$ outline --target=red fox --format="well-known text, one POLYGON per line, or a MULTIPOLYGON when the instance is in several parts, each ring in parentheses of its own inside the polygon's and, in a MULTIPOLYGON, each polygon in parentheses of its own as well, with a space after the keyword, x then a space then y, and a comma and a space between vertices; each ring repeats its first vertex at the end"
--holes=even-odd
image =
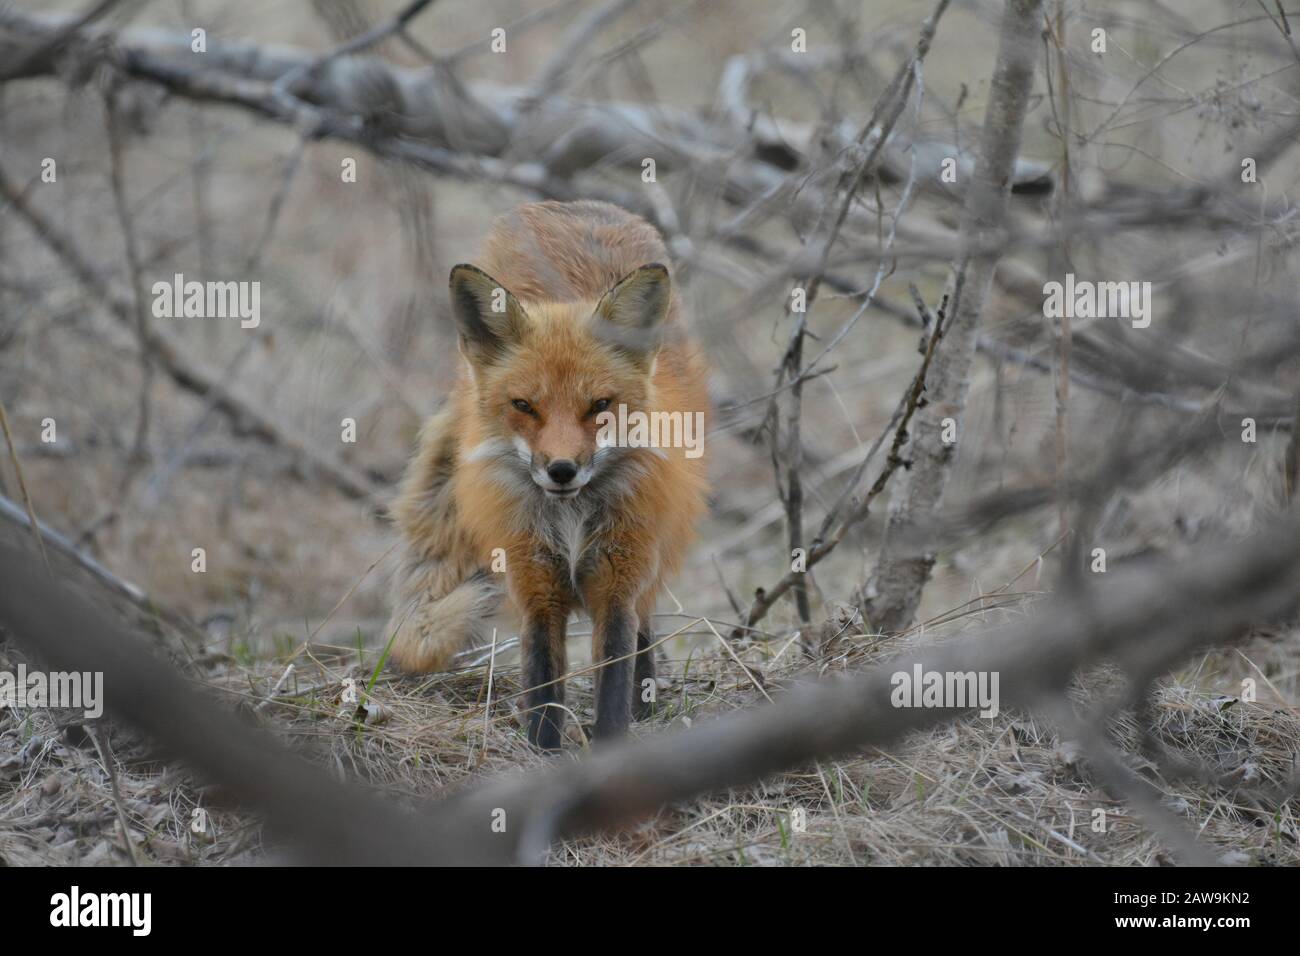
POLYGON ((386 634, 392 637, 391 659, 410 672, 444 669, 459 649, 484 640, 484 621, 503 604, 520 626, 528 741, 545 751, 559 749, 564 717, 565 636, 570 611, 584 608, 593 622, 597 739, 617 737, 648 711, 641 689, 655 677, 651 615, 665 582, 678 568, 706 506, 707 478, 703 450, 610 439, 600 433, 613 420, 660 415, 704 423, 708 410, 707 367, 683 320, 663 242, 651 224, 615 206, 597 202, 527 204, 495 221, 481 260, 483 268, 459 264, 450 273, 450 298, 462 355, 460 378, 448 407, 425 424, 392 512, 407 549, 395 585, 395 606, 386 634))

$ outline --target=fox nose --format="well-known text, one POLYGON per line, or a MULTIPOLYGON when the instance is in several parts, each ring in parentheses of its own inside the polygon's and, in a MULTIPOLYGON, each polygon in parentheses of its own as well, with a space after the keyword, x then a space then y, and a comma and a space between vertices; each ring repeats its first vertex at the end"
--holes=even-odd
POLYGON ((577 466, 572 460, 560 459, 551 462, 547 468, 547 475, 554 482, 561 485, 567 484, 575 478, 578 472, 577 466))

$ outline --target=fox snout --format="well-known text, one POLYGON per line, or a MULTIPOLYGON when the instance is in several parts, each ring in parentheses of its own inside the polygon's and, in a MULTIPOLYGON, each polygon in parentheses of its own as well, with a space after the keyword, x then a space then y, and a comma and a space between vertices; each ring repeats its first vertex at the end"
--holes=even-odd
POLYGON ((573 458, 546 458, 546 456, 534 456, 543 460, 535 463, 532 473, 533 480, 551 497, 574 497, 591 479, 592 469, 590 460, 584 464, 573 458))
POLYGON ((578 475, 578 468, 576 463, 567 459, 560 459, 551 462, 546 469, 548 477, 558 485, 567 485, 578 475))

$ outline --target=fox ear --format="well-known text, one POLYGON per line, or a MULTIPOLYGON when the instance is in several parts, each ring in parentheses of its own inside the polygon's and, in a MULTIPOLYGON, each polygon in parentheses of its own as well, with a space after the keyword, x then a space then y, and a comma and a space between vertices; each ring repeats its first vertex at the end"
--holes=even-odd
POLYGON ((521 340, 526 330, 527 316, 516 298, 495 279, 473 265, 459 264, 451 270, 449 284, 452 309, 460 334, 463 349, 470 361, 476 364, 488 363, 501 355, 512 345, 521 340))
POLYGON ((639 268, 623 278, 600 300, 593 318, 593 331, 596 337, 629 356, 640 365, 649 366, 660 344, 663 323, 668 311, 671 293, 671 282, 667 268, 656 262, 639 268))

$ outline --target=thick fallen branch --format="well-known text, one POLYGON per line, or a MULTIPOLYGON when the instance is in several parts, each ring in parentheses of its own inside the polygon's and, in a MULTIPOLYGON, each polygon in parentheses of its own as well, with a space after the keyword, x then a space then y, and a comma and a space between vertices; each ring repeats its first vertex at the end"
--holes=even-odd
MULTIPOLYGON (((159 84, 184 98, 236 106, 281 122, 305 125, 317 134, 354 140, 376 154, 472 174, 474 156, 491 167, 508 154, 539 158, 519 167, 522 187, 541 173, 564 179, 622 156, 638 171, 642 157, 654 157, 659 172, 689 169, 692 175, 713 183, 732 201, 745 205, 765 196, 786 195, 786 212, 795 222, 812 223, 821 212, 822 200, 801 174, 791 175, 791 162, 809 168, 824 148, 848 149, 859 132, 848 123, 830 133, 815 124, 779 123, 785 153, 776 157, 730 114, 706 118, 684 111, 627 102, 589 102, 554 94, 536 100, 536 89, 460 83, 444 61, 424 69, 404 69, 371 57, 324 56, 296 48, 265 46, 210 35, 204 55, 191 53, 189 37, 144 27, 115 32, 91 25, 63 43, 67 58, 85 68, 100 61, 113 65, 129 76, 159 84), (285 78, 292 80, 292 96, 286 95, 285 78)), ((0 13, 0 53, 7 44, 26 51, 67 28, 66 18, 26 16, 7 10, 0 13)), ((905 178, 908 167, 906 144, 890 140, 881 150, 881 174, 894 182, 905 178)), ((63 61, 55 51, 29 59, 19 77, 54 75, 63 61)), ((1044 164, 1017 161, 1014 173, 1016 184, 1051 183, 1044 164)), ((867 236, 874 230, 873 217, 858 209, 851 220, 867 236)), ((938 147, 943 152, 961 155, 955 147, 938 147)))
MULTIPOLYGON (((138 586, 118 576, 76 546, 62 534, 37 518, 41 543, 47 551, 50 571, 64 580, 81 582, 80 587, 99 595, 105 602, 129 614, 138 624, 139 630, 159 639, 169 654, 179 659, 187 659, 200 650, 204 636, 200 630, 182 616, 158 604, 138 586)), ((32 522, 24 507, 0 495, 0 547, 12 547, 21 550, 29 546, 32 539, 32 522)))
POLYGON ((427 807, 419 817, 404 813, 377 797, 341 784, 214 703, 142 648, 131 635, 78 594, 54 583, 31 559, 31 549, 0 542, 0 625, 52 669, 102 671, 109 713, 142 729, 170 755, 229 787, 233 794, 264 811, 274 833, 289 839, 308 860, 335 863, 496 863, 541 861, 554 840, 629 823, 675 800, 742 784, 809 761, 897 743, 908 732, 957 718, 968 708, 898 708, 891 704, 892 674, 919 666, 930 672, 998 672, 1002 703, 1059 702, 1073 673, 1105 659, 1131 673, 1146 673, 1152 660, 1167 661, 1293 611, 1300 596, 1300 522, 1293 515, 1266 533, 1231 545, 1213 544, 1169 567, 1135 569, 1051 602, 1029 621, 939 647, 917 649, 855 678, 796 690, 777 703, 612 749, 546 771, 511 777, 427 807), (505 831, 492 826, 504 813, 505 831))

